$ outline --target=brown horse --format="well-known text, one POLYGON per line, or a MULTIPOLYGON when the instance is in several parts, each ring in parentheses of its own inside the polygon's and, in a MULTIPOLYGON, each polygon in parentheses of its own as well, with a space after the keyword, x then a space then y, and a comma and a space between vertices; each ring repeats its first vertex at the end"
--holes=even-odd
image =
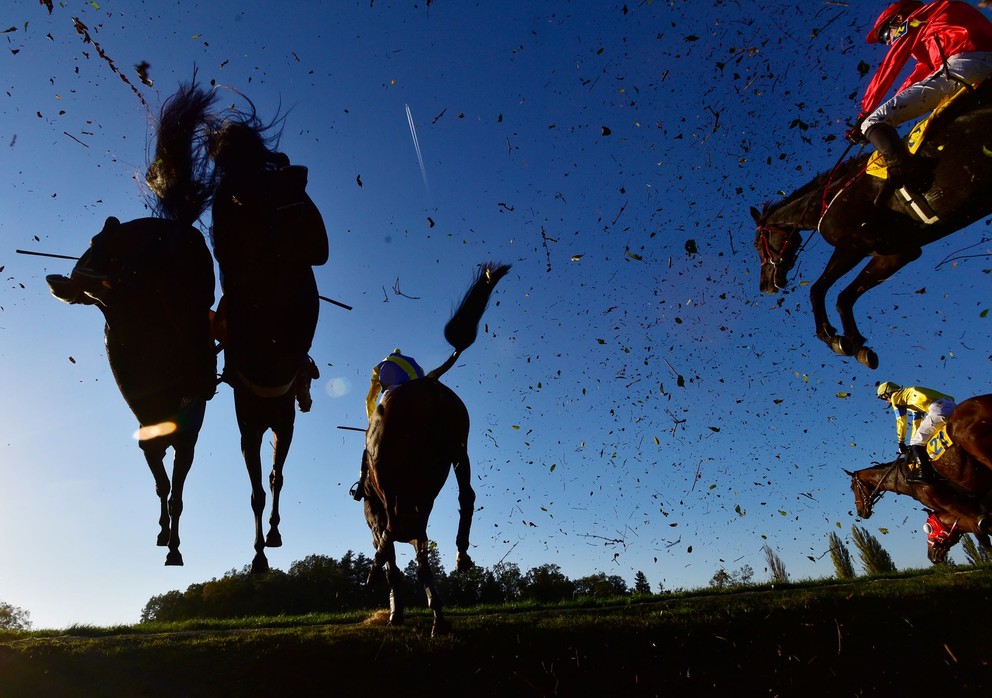
POLYGON ((53 274, 47 278, 52 294, 67 303, 94 305, 104 314, 107 355, 117 386, 140 424, 139 445, 155 480, 160 509, 158 545, 169 547, 165 565, 182 565, 179 530, 184 483, 191 468, 207 401, 213 396, 216 385, 216 355, 210 333, 210 311, 214 298, 213 262, 202 234, 192 226, 206 208, 210 194, 209 178, 205 176, 205 157, 198 145, 209 100, 193 84, 181 86, 179 92, 164 103, 159 119, 155 160, 146 178, 154 195, 157 218, 143 218, 123 223, 110 216, 68 277, 53 274), (168 447, 175 451, 171 482, 164 463, 168 447))
POLYGON ((469 431, 469 413, 460 398, 438 380, 475 340, 478 326, 495 285, 509 270, 509 265, 486 265, 482 269, 445 328, 445 338, 455 349, 447 361, 424 378, 411 381, 387 392, 371 417, 363 457, 365 516, 371 531, 376 551, 368 583, 380 581, 385 565, 385 578, 390 587, 390 624, 403 624, 404 612, 400 591, 401 573, 397 566, 394 542, 411 542, 416 552, 419 580, 423 584, 433 617, 432 635, 443 634, 449 630, 428 558, 427 524, 435 500, 453 467, 459 490, 459 523, 456 538, 457 555, 456 570, 463 571, 474 565, 468 553, 470 531, 474 509, 475 494, 471 486, 471 470, 467 447, 469 431))
POLYGON ((321 214, 305 191, 308 168, 290 165, 287 156, 274 150, 266 134, 270 127, 262 125, 255 115, 235 114, 231 119, 216 121, 208 143, 220 179, 213 203, 212 243, 221 275, 223 298, 218 309, 225 357, 224 380, 232 386, 241 440, 241 449, 251 483, 251 502, 255 525, 253 573, 263 573, 270 568, 263 548, 281 546, 279 503, 285 465, 295 428, 295 400, 299 397, 301 410, 309 411, 309 382, 319 375, 308 355, 317 325, 319 297, 312 267, 324 264, 328 258, 328 238, 321 214), (274 445, 273 465, 269 478, 272 502, 268 535, 263 535, 262 520, 267 499, 262 477, 261 447, 265 431, 271 431, 274 445))
POLYGON ((901 456, 891 463, 879 464, 857 471, 844 470, 851 478, 851 488, 854 494, 857 514, 865 520, 872 516, 874 506, 884 493, 890 491, 902 495, 908 495, 928 508, 939 520, 945 531, 951 531, 950 535, 942 536, 928 532, 928 557, 934 564, 944 562, 949 549, 960 540, 961 534, 972 533, 987 552, 992 554, 992 543, 988 535, 992 528, 992 517, 976 498, 963 491, 959 487, 942 480, 931 483, 909 483, 906 478, 905 459, 901 456))
POLYGON ((862 156, 842 163, 761 212, 750 209, 758 228, 754 244, 761 262, 760 289, 772 295, 787 286, 787 277, 803 245, 800 230, 816 230, 835 249, 825 268, 809 290, 817 337, 838 354, 856 357, 859 362, 874 370, 879 359, 857 327, 852 307, 861 296, 922 255, 921 248, 992 214, 992 159, 987 154, 992 144, 992 81, 977 90, 976 95, 963 98, 936 116, 916 157, 930 166, 930 185, 924 195, 940 221, 924 225, 900 196, 882 192, 888 181, 864 174, 868 156, 862 156), (838 295, 836 305, 843 331, 840 336, 829 321, 824 300, 830 287, 868 257, 868 263, 838 295))

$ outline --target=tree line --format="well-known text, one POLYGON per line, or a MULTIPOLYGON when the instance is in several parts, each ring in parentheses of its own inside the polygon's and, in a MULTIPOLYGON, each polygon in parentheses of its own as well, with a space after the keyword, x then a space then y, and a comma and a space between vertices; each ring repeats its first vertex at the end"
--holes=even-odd
MULTIPOLYGON (((141 622, 170 622, 197 619, 214 619, 343 612, 384 606, 385 590, 364 584, 373 559, 349 550, 340 559, 314 554, 292 564, 287 572, 275 569, 264 575, 251 574, 249 565, 209 581, 190 585, 185 592, 176 590, 152 597, 141 611, 141 622)), ((547 604, 578 599, 611 598, 627 595, 647 596, 654 593, 645 574, 638 570, 631 586, 620 576, 597 573, 572 580, 556 564, 547 563, 523 572, 515 562, 501 562, 490 568, 476 567, 463 573, 447 574, 439 558, 437 546, 432 543, 429 553, 439 591, 447 606, 497 605, 525 601, 547 604)), ((864 574, 869 576, 897 571, 890 555, 867 529, 852 525, 852 539, 864 574)), ((835 531, 828 535, 829 553, 838 580, 858 577, 850 549, 835 531)), ((750 586, 756 574, 750 564, 732 572, 720 567, 708 584, 719 589, 750 586)), ((29 612, 0 601, 0 630, 26 630, 31 628, 29 612)), ((426 604, 417 576, 416 560, 411 560, 403 571, 403 595, 411 607, 426 604)), ((777 553, 767 546, 763 546, 770 580, 773 584, 789 582, 789 574, 777 553)), ((979 566, 991 564, 988 555, 976 545, 972 536, 963 536, 962 545, 968 564, 979 566)), ((666 591, 659 582, 656 593, 666 591)))
MULTIPOLYGON (((167 622, 207 618, 229 618, 342 612, 383 606, 385 597, 384 588, 365 585, 372 559, 349 550, 339 559, 315 554, 293 563, 286 572, 275 569, 264 575, 252 575, 249 566, 228 572, 221 578, 191 585, 183 592, 176 590, 152 597, 141 612, 141 622, 167 622)), ((603 598, 634 594, 651 594, 652 590, 645 573, 637 571, 632 587, 620 576, 598 573, 573 580, 566 576, 556 564, 544 564, 523 573, 516 563, 502 562, 490 568, 480 567, 449 575, 441 564, 436 546, 432 545, 429 552, 439 593, 447 606, 469 606, 527 601, 552 603, 579 598, 603 598)), ((418 581, 416 561, 412 559, 403 571, 403 595, 409 606, 427 605, 418 581)))

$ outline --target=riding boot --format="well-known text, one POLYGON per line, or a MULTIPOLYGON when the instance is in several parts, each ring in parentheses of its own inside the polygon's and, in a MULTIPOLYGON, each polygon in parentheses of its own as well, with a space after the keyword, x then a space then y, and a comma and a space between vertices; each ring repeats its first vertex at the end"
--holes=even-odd
POLYGON ((349 493, 355 501, 361 501, 365 495, 365 483, 367 476, 368 469, 367 460, 367 452, 364 452, 363 454, 359 481, 355 483, 349 491, 349 493))
POLYGON ((934 478, 934 471, 930 460, 927 454, 925 445, 912 445, 909 450, 910 458, 908 463, 909 467, 909 474, 907 478, 908 482, 916 484, 929 484, 933 482, 934 478))
POLYGON ((912 193, 917 193, 921 186, 921 177, 923 173, 916 160, 909 152, 895 128, 889 124, 880 122, 873 125, 865 132, 865 137, 884 159, 887 170, 887 181, 873 203, 877 206, 882 205, 887 198, 904 187, 912 193))

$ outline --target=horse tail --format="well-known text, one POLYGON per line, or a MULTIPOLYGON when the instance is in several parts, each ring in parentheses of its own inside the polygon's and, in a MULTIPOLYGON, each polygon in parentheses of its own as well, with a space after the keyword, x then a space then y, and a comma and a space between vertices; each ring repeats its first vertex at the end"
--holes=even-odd
POLYGON ((478 325, 487 307, 491 295, 496 285, 509 271, 511 265, 483 263, 472 285, 468 290, 445 327, 444 332, 445 339, 454 349, 453 353, 442 365, 428 373, 427 377, 437 379, 453 366, 462 352, 474 343, 477 336, 478 325))
POLYGON ((191 225, 200 217, 210 203, 214 189, 214 178, 211 173, 205 140, 214 118, 212 110, 216 97, 213 91, 207 91, 197 86, 195 75, 191 83, 181 83, 177 92, 164 102, 156 124, 157 136, 154 158, 146 173, 146 183, 156 198, 152 205, 157 216, 191 225))

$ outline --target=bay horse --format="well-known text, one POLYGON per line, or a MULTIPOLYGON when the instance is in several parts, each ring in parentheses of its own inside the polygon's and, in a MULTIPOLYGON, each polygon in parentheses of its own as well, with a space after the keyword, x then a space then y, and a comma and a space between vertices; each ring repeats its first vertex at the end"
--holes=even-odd
POLYGON ((299 397, 301 410, 309 411, 309 383, 319 375, 308 355, 318 319, 318 291, 312 267, 324 264, 328 258, 328 238, 321 214, 306 192, 307 167, 290 165, 288 157, 276 151, 266 133, 272 127, 261 124, 253 112, 215 121, 208 142, 219 180, 213 202, 211 239, 220 272, 223 295, 218 311, 217 323, 225 357, 223 380, 232 385, 242 452, 251 483, 251 503, 255 525, 253 573, 264 573, 270 568, 263 548, 281 546, 279 503, 284 468, 295 429, 295 400, 299 397), (272 501, 268 534, 263 536, 262 522, 266 501, 260 452, 265 431, 271 431, 273 440, 273 466, 269 479, 272 501))
POLYGON ((857 514, 864 520, 872 516, 874 506, 884 493, 890 491, 902 495, 908 495, 923 505, 932 516, 927 525, 933 529, 938 527, 932 521, 933 516, 939 520, 939 528, 947 534, 940 536, 940 531, 928 530, 928 558, 935 564, 944 562, 948 552, 964 533, 973 533, 985 551, 992 555, 992 542, 989 537, 992 527, 992 517, 978 499, 947 481, 939 480, 932 483, 912 483, 908 482, 904 456, 900 456, 894 461, 855 471, 844 470, 851 478, 851 488, 854 494, 857 514))
POLYGON ((762 211, 750 209, 757 226, 754 246, 761 260, 760 289, 772 295, 787 286, 788 276, 803 246, 800 231, 817 231, 834 250, 822 273, 809 289, 816 336, 839 355, 852 356, 868 368, 878 368, 878 358, 858 328, 852 307, 860 297, 921 256, 922 248, 992 214, 992 159, 987 155, 992 143, 992 81, 987 81, 972 94, 963 96, 936 114, 915 157, 930 170, 925 198, 939 220, 930 224, 923 223, 900 196, 888 194, 888 181, 866 174, 867 154, 843 162, 762 211), (867 264, 837 296, 836 309, 843 327, 840 335, 828 319, 824 298, 831 286, 867 258, 867 264))
POLYGON ((401 625, 404 619, 404 608, 400 593, 402 574, 397 566, 394 543, 411 543, 416 552, 418 579, 424 587, 429 607, 433 614, 432 636, 448 633, 450 626, 445 618, 429 560, 427 526, 435 500, 453 468, 458 486, 459 520, 456 538, 456 571, 464 571, 474 566, 468 551, 475 496, 471 483, 471 468, 467 448, 470 423, 468 411, 461 399, 438 380, 476 339, 478 326, 495 286, 509 271, 510 265, 484 264, 444 329, 445 339, 455 349, 445 362, 422 378, 410 381, 386 392, 370 418, 362 464, 364 479, 364 510, 376 551, 367 583, 373 584, 385 577, 390 589, 390 625, 401 625))
POLYGON ((48 275, 47 281, 53 296, 69 304, 95 305, 105 317, 105 337, 108 361, 120 392, 139 422, 138 442, 153 476, 160 505, 158 545, 169 547, 165 565, 182 565, 179 530, 184 484, 191 467, 207 400, 213 396, 216 386, 216 356, 210 332, 210 314, 214 299, 213 261, 202 234, 193 225, 208 205, 211 190, 202 143, 202 124, 210 102, 196 87, 193 80, 165 102, 158 118, 155 158, 146 175, 157 217, 122 222, 110 216, 68 276, 48 275), (171 482, 164 463, 168 447, 175 451, 171 482))

